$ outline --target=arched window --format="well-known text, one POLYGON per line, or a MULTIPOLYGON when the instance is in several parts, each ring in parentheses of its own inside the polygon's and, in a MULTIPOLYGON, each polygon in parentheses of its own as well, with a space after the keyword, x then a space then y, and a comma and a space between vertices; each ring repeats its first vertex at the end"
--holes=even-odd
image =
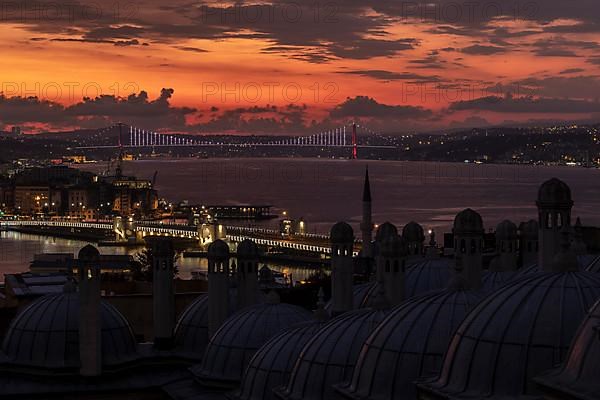
POLYGON ((470 248, 471 254, 474 254, 477 250, 477 244, 475 239, 471 239, 471 244, 470 248))
POLYGON ((460 252, 462 253, 466 253, 466 243, 465 239, 461 239, 460 246, 460 252))
POLYGON ((398 273, 399 271, 399 264, 398 260, 394 260, 394 266, 393 264, 394 273, 398 273))
POLYGON ((386 260, 385 265, 385 272, 389 273, 390 271, 390 264, 389 260, 386 260))

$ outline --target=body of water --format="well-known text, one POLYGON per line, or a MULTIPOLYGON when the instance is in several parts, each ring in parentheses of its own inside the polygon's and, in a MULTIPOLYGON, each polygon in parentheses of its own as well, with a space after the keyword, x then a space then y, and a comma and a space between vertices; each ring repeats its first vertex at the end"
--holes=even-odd
MULTIPOLYGON (((178 159, 174 160, 144 160, 124 163, 124 173, 149 179, 158 171, 156 186, 160 196, 175 202, 184 200, 199 204, 272 204, 276 213, 287 211, 292 218, 304 217, 310 232, 326 233, 335 222, 343 220, 352 224, 358 232, 361 215, 362 188, 365 168, 369 167, 373 201, 373 216, 375 224, 390 221, 400 227, 412 220, 419 222, 427 229, 434 228, 439 234, 450 231, 454 216, 461 210, 469 206, 482 214, 486 229, 493 229, 502 219, 510 219, 517 223, 537 217, 535 202, 539 185, 553 176, 562 179, 571 186, 574 203, 573 217, 580 216, 584 225, 600 225, 600 210, 597 206, 600 202, 600 170, 568 167, 489 165, 411 162, 311 159, 178 159)), ((26 271, 34 254, 45 252, 76 252, 85 242, 3 232, 0 241, 0 273, 26 271)), ((187 279, 192 269, 206 269, 205 261, 194 259, 180 259, 181 276, 187 279)), ((310 272, 305 269, 291 269, 285 266, 273 266, 277 269, 291 271, 296 279, 302 279, 310 272)), ((80 168, 101 173, 105 164, 87 164, 80 168)), ((116 248, 100 248, 103 253, 119 253, 135 251, 116 248)), ((269 221, 264 224, 276 225, 278 221, 269 221)))

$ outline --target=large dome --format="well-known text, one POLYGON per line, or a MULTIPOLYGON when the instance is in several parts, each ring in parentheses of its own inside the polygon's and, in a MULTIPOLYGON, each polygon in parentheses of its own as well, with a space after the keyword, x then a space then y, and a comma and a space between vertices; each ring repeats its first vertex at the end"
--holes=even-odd
POLYGON ((201 363, 191 369, 201 382, 208 385, 229 387, 237 385, 241 379, 242 375, 250 360, 258 349, 268 340, 275 335, 296 324, 314 319, 309 311, 293 305, 272 301, 248 307, 229 317, 210 340, 201 363))
POLYGON ((537 202, 539 206, 555 206, 560 205, 571 206, 573 203, 571 196, 571 191, 568 185, 564 182, 556 178, 552 178, 541 185, 538 191, 538 197, 537 202))
MULTIPOLYGON (((79 342, 79 295, 75 291, 43 296, 31 304, 15 317, 9 327, 2 346, 10 364, 45 369, 79 369, 80 365, 79 342)), ((136 343, 130 327, 126 319, 109 303, 102 301, 100 306, 102 357, 102 363, 104 367, 120 364, 137 358, 136 343)))
POLYGON ((405 297, 408 298, 426 293, 432 291, 446 288, 454 275, 452 260, 447 258, 424 258, 418 262, 410 265, 406 268, 405 283, 405 297))
POLYGON ((277 389, 278 397, 285 399, 299 399, 308 400, 323 399, 327 400, 333 397, 333 384, 342 382, 350 378, 363 343, 374 329, 387 315, 386 311, 367 308, 345 313, 328 323, 310 340, 302 350, 293 370, 288 384, 284 387, 277 389))
POLYGON ((482 290, 487 293, 491 293, 502 287, 513 280, 514 280, 517 275, 516 271, 503 271, 487 270, 482 272, 482 290))
POLYGON ((350 382, 339 386, 340 390, 350 398, 367 399, 404 399, 415 398, 415 387, 413 382, 418 378, 435 376, 440 370, 445 352, 456 329, 470 310, 474 308, 484 297, 480 292, 447 289, 411 299, 394 309, 365 342, 350 382))
POLYGON ((272 389, 287 383, 295 362, 305 344, 324 326, 325 322, 319 321, 303 323, 272 338, 259 349, 251 360, 244 374, 240 388, 231 398, 242 400, 265 400, 276 399, 272 389))
POLYGON ((598 337, 598 328, 600 324, 600 300, 592 308, 583 322, 576 337, 572 343, 568 358, 562 367, 542 375, 535 380, 545 389, 557 398, 564 397, 568 394, 573 398, 582 399, 600 399, 600 383, 598 379, 600 367, 600 341, 598 337))
POLYGON ((564 360, 571 340, 589 308, 600 296, 600 277, 592 273, 580 272, 543 273, 527 279, 522 279, 492 294, 470 313, 458 329, 449 347, 440 376, 433 381, 420 385, 424 391, 445 398, 514 398, 523 394, 536 394, 536 389, 531 379, 538 374, 555 366, 564 360))

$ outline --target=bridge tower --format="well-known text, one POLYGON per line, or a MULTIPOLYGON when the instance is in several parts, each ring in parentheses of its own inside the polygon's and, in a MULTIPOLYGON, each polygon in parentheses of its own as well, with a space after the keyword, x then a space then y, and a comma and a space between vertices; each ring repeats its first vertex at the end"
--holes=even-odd
POLYGON ((352 159, 356 159, 358 158, 357 151, 357 124, 355 123, 353 123, 352 140, 352 159))

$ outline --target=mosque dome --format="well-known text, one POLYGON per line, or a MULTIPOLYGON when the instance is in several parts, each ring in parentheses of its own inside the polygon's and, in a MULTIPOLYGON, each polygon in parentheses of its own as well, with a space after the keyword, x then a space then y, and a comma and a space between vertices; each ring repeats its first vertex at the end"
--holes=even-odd
MULTIPOLYGON (((14 318, 7 331, 2 347, 9 364, 42 369, 79 369, 80 365, 79 342, 79 294, 73 291, 67 291, 62 293, 43 296, 28 306, 14 318)), ((103 366, 108 367, 126 362, 137 358, 136 342, 129 324, 119 311, 107 302, 101 301, 100 306, 102 361, 103 366)))
POLYGON ((439 378, 420 384, 420 390, 445 398, 515 398, 522 395, 536 394, 536 389, 531 379, 540 373, 553 367, 565 359, 571 340, 589 308, 600 295, 600 276, 585 272, 559 272, 541 274, 520 280, 497 291, 488 297, 468 315, 458 329, 451 342, 439 378))
POLYGON ((523 238, 532 239, 536 239, 538 238, 539 230, 539 225, 537 221, 532 219, 526 222, 521 223, 519 227, 519 230, 523 238))
POLYGON ((421 243, 425 241, 425 236, 424 231, 421 225, 413 221, 412 221, 403 227, 402 234, 403 239, 408 242, 417 242, 421 243))
POLYGON ((376 328, 366 341, 361 351, 351 380, 338 386, 339 390, 351 398, 368 399, 404 399, 415 398, 415 387, 413 382, 418 378, 435 376, 439 372, 449 343, 455 331, 469 311, 475 307, 483 298, 483 293, 469 290, 458 290, 451 288, 413 298, 393 309, 383 322, 376 328))
POLYGON ((210 244, 208 248, 208 257, 223 258, 228 257, 230 253, 229 247, 222 239, 217 239, 210 244))
POLYGON ((600 341, 598 337, 598 328, 600 324, 600 300, 591 309, 579 328, 578 334, 572 342, 569 354, 564 364, 559 368, 546 373, 535 379, 545 392, 553 393, 555 398, 567 397, 571 398, 584 399, 600 398, 600 384, 598 380, 598 372, 600 368, 600 341))
POLYGON ((300 324, 272 338, 259 349, 251 360, 245 372, 239 390, 231 398, 237 400, 266 400, 275 399, 272 389, 287 383, 295 362, 306 343, 324 326, 325 322, 315 321, 300 324))
POLYGON ((398 236, 398 231, 396 227, 396 226, 389 222, 385 222, 379 226, 376 232, 375 239, 378 242, 380 242, 387 238, 394 237, 398 236))
POLYGON ((259 252, 258 247, 254 241, 247 239, 243 241, 237 246, 237 256, 239 257, 243 257, 250 258, 257 257, 259 252))
POLYGON ((330 241, 333 243, 354 243, 354 234, 353 230, 351 226, 345 222, 338 222, 331 228, 330 235, 330 241))
POLYGON ((571 196, 571 191, 568 185, 564 182, 556 178, 552 178, 541 185, 538 191, 538 197, 537 202, 538 206, 545 206, 566 205, 571 206, 573 203, 571 196))
POLYGON ((206 385, 227 387, 237 385, 241 379, 243 373, 256 351, 268 340, 275 335, 296 324, 310 320, 314 317, 310 312, 300 307, 283 303, 273 299, 278 295, 272 291, 267 302, 244 308, 227 319, 210 340, 201 363, 190 370, 206 385))
POLYGON ((278 397, 285 399, 301 399, 305 400, 330 399, 334 395, 332 385, 350 379, 363 343, 375 328, 387 316, 387 311, 379 309, 364 308, 345 313, 327 323, 303 348, 296 362, 287 385, 276 389, 278 397))
POLYGON ((457 214, 454 221, 453 232, 461 234, 483 234, 484 231, 482 218, 479 213, 469 208, 464 210, 457 214))
POLYGON ((405 296, 408 298, 423 294, 432 291, 446 288, 449 282, 454 275, 453 264, 451 259, 445 258, 424 258, 418 262, 408 265, 405 274, 405 296))
POLYGON ((495 291, 513 280, 517 275, 517 271, 499 271, 490 269, 482 272, 482 290, 486 293, 491 293, 495 291))
POLYGON ((518 237, 517 231, 517 227, 514 223, 509 220, 505 220, 497 225, 496 230, 496 240, 516 240, 518 237))
POLYGON ((202 357, 209 341, 208 324, 208 295, 204 294, 197 297, 184 311, 178 321, 174 331, 175 348, 179 350, 187 356, 198 359, 202 357))
MULTIPOLYGON (((378 286, 377 282, 368 282, 366 283, 357 284, 353 286, 353 309, 363 308, 370 307, 372 301, 375 297, 377 293, 378 286)), ((326 303, 325 310, 331 313, 332 304, 331 300, 326 303)))

